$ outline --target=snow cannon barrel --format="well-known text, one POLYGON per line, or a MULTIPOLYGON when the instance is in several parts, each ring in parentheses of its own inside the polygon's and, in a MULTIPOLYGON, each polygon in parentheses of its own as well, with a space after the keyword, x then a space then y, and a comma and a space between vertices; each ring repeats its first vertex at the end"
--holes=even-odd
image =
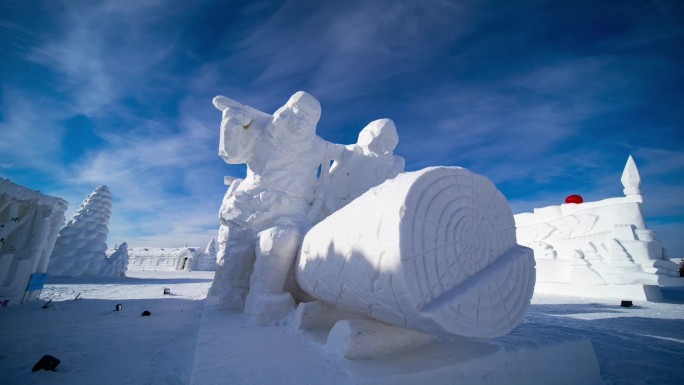
POLYGON ((297 278, 299 284, 309 295, 346 310, 363 313, 383 322, 442 337, 459 336, 491 338, 506 334, 522 320, 532 297, 535 280, 535 265, 532 250, 516 243, 514 218, 506 200, 489 179, 458 167, 433 167, 414 172, 404 173, 370 190, 313 227, 304 238, 298 261, 297 278))

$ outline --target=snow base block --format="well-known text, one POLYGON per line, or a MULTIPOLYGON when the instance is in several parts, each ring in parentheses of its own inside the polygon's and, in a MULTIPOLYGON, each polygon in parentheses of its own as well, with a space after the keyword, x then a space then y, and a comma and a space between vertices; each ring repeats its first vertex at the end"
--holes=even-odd
POLYGON ((407 351, 369 360, 350 361, 325 347, 329 330, 298 330, 293 316, 284 324, 272 326, 261 326, 244 314, 217 309, 217 297, 209 296, 201 321, 189 383, 194 385, 207 384, 311 384, 372 385, 429 383, 440 384, 553 384, 582 385, 603 384, 594 350, 589 340, 565 341, 550 344, 545 342, 533 347, 518 348, 510 343, 496 340, 487 341, 465 338, 449 341, 439 341, 407 351))

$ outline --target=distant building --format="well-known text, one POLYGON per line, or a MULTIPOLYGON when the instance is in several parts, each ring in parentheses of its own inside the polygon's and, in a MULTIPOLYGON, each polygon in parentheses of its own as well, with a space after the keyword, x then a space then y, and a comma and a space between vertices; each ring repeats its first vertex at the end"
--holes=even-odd
POLYGON ((212 240, 204 251, 198 247, 165 248, 143 247, 128 247, 128 253, 129 257, 128 270, 135 271, 176 271, 180 270, 195 271, 215 271, 215 244, 213 247, 213 256, 212 253, 212 240))
POLYGON ((154 248, 150 247, 138 248, 128 248, 129 259, 128 270, 133 271, 137 270, 148 271, 164 271, 185 270, 189 260, 197 253, 199 249, 195 247, 169 248, 154 248))

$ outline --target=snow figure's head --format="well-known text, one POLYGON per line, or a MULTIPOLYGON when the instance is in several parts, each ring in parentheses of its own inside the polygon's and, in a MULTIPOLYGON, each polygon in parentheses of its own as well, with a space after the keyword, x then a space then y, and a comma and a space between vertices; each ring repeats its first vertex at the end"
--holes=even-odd
POLYGON ((215 107, 223 112, 220 133, 219 155, 229 164, 234 164, 247 163, 251 157, 258 139, 261 137, 264 131, 264 124, 257 118, 258 112, 250 107, 241 104, 223 96, 216 96, 213 101, 215 107))
POLYGON ((274 113, 274 124, 277 128, 279 136, 284 136, 288 139, 292 139, 304 141, 309 141, 314 138, 317 124, 321 115, 321 106, 317 99, 304 91, 299 91, 292 95, 286 104, 274 113))
POLYGON ((371 153, 379 155, 391 155, 398 143, 398 134, 394 122, 390 119, 379 119, 368 124, 359 134, 357 145, 362 148, 365 154, 371 153))

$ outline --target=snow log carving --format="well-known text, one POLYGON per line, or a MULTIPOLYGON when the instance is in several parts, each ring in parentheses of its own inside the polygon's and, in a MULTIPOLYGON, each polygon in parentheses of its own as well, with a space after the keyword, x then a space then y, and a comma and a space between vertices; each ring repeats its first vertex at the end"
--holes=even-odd
POLYGON ((384 322, 439 336, 496 337, 507 333, 521 321, 530 302, 535 282, 535 264, 531 250, 516 244, 515 225, 509 205, 503 196, 488 179, 458 167, 436 167, 403 174, 369 191, 313 227, 304 238, 298 264, 297 279, 302 288, 311 295, 343 309, 362 313, 384 322))

